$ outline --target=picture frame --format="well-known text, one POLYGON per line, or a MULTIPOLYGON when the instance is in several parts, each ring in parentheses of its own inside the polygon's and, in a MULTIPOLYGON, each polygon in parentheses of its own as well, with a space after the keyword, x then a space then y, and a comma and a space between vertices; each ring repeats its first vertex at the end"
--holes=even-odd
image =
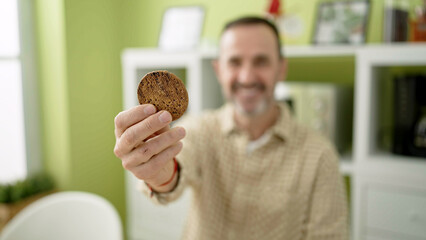
POLYGON ((177 7, 167 8, 163 15, 162 24, 159 38, 158 47, 162 50, 172 51, 185 50, 191 50, 197 48, 200 41, 201 34, 204 21, 204 14, 205 16, 204 8, 200 6, 181 6, 177 7))
POLYGON ((370 10, 370 2, 367 0, 356 0, 352 1, 321 2, 318 4, 317 13, 312 41, 313 45, 357 45, 365 43, 370 10))

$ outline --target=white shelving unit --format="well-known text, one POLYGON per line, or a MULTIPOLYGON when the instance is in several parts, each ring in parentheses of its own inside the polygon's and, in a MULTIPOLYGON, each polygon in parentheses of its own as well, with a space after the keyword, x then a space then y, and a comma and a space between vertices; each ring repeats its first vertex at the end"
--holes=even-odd
POLYGON ((375 48, 359 49, 356 54, 355 115, 354 136, 354 157, 353 206, 352 211, 354 215, 353 224, 354 239, 384 239, 395 240, 404 239, 415 240, 426 239, 426 159, 422 158, 399 156, 378 148, 377 138, 379 121, 378 110, 380 106, 377 100, 378 91, 379 71, 384 68, 395 67, 422 66, 426 67, 426 45, 418 45, 397 45, 375 48))
MULTIPOLYGON (((283 49, 285 56, 290 58, 309 57, 354 57, 356 61, 356 87, 353 134, 354 138, 353 154, 342 158, 340 167, 342 174, 352 176, 352 231, 354 240, 405 239, 426 239, 425 228, 414 227, 421 223, 426 227, 426 189, 420 185, 426 185, 426 159, 414 159, 406 157, 399 157, 376 149, 374 137, 376 130, 376 105, 374 95, 377 87, 374 80, 376 70, 388 66, 426 66, 426 43, 407 46, 402 44, 391 45, 374 45, 351 47, 342 46, 334 47, 287 47, 283 49), (413 225, 398 219, 392 223, 392 219, 399 216, 406 216, 414 221, 413 225), (391 201, 380 202, 388 196, 392 196, 391 201), (416 212, 411 215, 410 209, 416 212)), ((217 57, 217 49, 213 49, 189 52, 165 52, 155 49, 128 49, 122 54, 124 103, 126 109, 138 104, 136 90, 140 79, 148 72, 159 69, 172 71, 184 80, 189 94, 189 112, 198 113, 205 109, 220 107, 223 103, 223 97, 210 62, 217 57)), ((127 174, 128 234, 130 240, 149 239, 179 239, 180 234, 189 204, 190 192, 185 193, 182 199, 166 207, 154 205, 144 196, 136 190, 136 180, 131 174, 127 174)))

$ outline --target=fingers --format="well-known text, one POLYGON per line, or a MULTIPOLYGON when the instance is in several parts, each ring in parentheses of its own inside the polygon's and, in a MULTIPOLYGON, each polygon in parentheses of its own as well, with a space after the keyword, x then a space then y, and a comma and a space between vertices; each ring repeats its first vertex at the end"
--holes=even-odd
POLYGON ((115 155, 122 160, 122 164, 124 168, 130 171, 137 177, 142 180, 155 179, 160 182, 164 177, 166 173, 168 176, 170 172, 164 170, 167 163, 175 157, 182 150, 182 144, 180 141, 185 135, 185 130, 180 127, 170 129, 169 125, 172 120, 171 114, 166 111, 161 111, 157 112, 154 106, 150 104, 145 104, 134 107, 117 115, 115 119, 115 128, 116 144, 114 150, 115 155))
POLYGON ((129 127, 123 132, 116 142, 116 147, 114 151, 116 155, 120 158, 127 154, 144 141, 155 133, 161 130, 165 131, 167 125, 171 122, 172 118, 170 113, 166 111, 160 111, 129 127))
POLYGON ((142 105, 139 105, 132 108, 128 110, 121 112, 116 116, 114 120, 115 124, 115 134, 117 138, 119 138, 127 128, 143 120, 149 116, 155 113, 156 111, 155 107, 151 104, 146 104, 142 105))
MULTIPOLYGON (((161 154, 173 145, 177 143, 186 135, 184 128, 180 127, 177 127, 170 130, 150 139, 139 146, 135 149, 124 159, 122 159, 122 163, 124 168, 130 170, 138 166, 147 162, 161 154)), ((172 158, 176 155, 174 155, 170 158, 172 158)))
POLYGON ((144 140, 146 141, 161 134, 162 133, 163 133, 169 130, 170 129, 170 125, 166 125, 165 127, 154 133, 144 140))
POLYGON ((144 164, 138 166, 132 171, 134 175, 138 178, 143 180, 148 181, 157 177, 159 171, 163 169, 165 165, 175 157, 182 149, 183 145, 181 142, 177 142, 171 146, 165 149, 165 150, 154 156, 149 161, 144 164))

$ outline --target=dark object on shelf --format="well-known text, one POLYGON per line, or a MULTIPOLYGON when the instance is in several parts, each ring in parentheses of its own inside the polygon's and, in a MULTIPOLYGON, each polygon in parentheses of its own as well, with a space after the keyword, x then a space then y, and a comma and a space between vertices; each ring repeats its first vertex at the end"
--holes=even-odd
POLYGON ((384 38, 385 42, 404 42, 408 41, 408 33, 409 15, 408 11, 402 9, 392 8, 387 8, 385 11, 385 25, 384 38))
POLYGON ((412 41, 417 42, 419 42, 426 41, 426 0, 424 0, 423 6, 419 6, 415 7, 415 11, 414 14, 415 16, 411 24, 412 34, 412 41))
POLYGON ((395 109, 394 114, 395 125, 394 130, 393 153, 410 156, 426 157, 426 75, 411 75, 409 76, 397 77, 394 79, 395 83, 394 87, 395 99, 394 105, 395 109))

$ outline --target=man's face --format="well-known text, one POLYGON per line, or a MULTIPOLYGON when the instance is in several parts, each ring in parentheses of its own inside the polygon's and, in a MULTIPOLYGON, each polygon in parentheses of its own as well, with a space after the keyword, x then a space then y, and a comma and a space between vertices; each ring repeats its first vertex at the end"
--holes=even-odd
POLYGON ((222 36, 220 46, 220 56, 218 60, 215 64, 216 71, 225 96, 228 100, 234 103, 239 114, 250 116, 256 116, 265 112, 272 104, 274 100, 274 91, 275 85, 279 80, 283 80, 286 69, 284 60, 280 59, 277 49, 277 41, 272 30, 268 27, 260 24, 248 25, 238 26, 228 29, 222 36))

